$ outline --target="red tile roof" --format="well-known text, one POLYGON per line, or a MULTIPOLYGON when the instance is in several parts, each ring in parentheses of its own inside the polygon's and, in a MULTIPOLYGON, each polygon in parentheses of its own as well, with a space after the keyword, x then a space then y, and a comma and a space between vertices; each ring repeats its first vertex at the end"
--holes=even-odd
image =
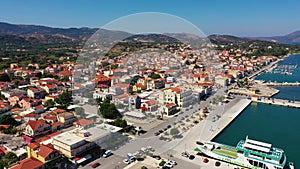
POLYGON ((181 91, 181 89, 177 87, 174 87, 169 89, 173 91, 173 92, 180 93, 181 91))
POLYGON ((39 126, 44 123, 46 124, 46 121, 42 119, 40 119, 36 121, 32 120, 29 120, 27 124, 34 130, 38 129, 39 126))
POLYGON ((94 122, 92 120, 84 119, 80 119, 75 122, 77 124, 75 125, 84 126, 82 127, 93 124, 94 122))
POLYGON ((19 162, 20 163, 16 166, 10 168, 12 169, 35 169, 40 167, 43 166, 43 163, 33 158, 27 158, 19 162))
POLYGON ((51 146, 43 145, 41 143, 40 148, 40 149, 38 153, 38 154, 44 158, 46 158, 52 153, 56 150, 54 149, 49 147, 53 147, 50 145, 51 146))
POLYGON ((167 103, 165 106, 168 108, 172 108, 173 107, 177 105, 174 103, 167 103))

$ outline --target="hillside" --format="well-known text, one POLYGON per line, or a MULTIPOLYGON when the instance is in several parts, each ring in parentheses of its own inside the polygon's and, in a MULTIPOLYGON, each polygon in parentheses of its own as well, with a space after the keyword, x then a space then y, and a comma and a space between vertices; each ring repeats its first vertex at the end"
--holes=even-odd
POLYGON ((256 37, 255 39, 265 40, 274 42, 278 43, 287 44, 299 44, 300 42, 300 31, 295 31, 295 32, 282 36, 265 37, 256 37))

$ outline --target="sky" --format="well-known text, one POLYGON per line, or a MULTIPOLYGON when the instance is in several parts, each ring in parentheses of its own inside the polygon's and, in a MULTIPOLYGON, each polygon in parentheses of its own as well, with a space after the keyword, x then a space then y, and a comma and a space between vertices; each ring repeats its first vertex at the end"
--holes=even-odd
POLYGON ((0 1, 0 22, 5 22, 19 24, 32 24, 66 28, 71 27, 88 27, 99 28, 114 20, 127 15, 144 12, 159 12, 166 13, 180 17, 190 22, 203 31, 205 35, 216 34, 226 34, 240 36, 244 37, 284 35, 300 29, 300 0, 205 0, 140 0, 109 0, 105 1, 97 0, 51 0, 47 1, 35 0, 12 0, 4 1, 0 1))

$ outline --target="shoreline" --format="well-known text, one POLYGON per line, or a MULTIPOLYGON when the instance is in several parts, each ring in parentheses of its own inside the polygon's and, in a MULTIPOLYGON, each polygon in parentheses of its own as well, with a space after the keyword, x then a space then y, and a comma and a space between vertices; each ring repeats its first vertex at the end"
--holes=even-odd
POLYGON ((213 141, 218 135, 222 134, 223 131, 246 109, 252 102, 251 100, 246 99, 242 99, 236 103, 231 107, 224 113, 223 117, 227 118, 228 119, 224 119, 221 123, 220 121, 221 125, 220 128, 211 136, 210 141, 213 141))

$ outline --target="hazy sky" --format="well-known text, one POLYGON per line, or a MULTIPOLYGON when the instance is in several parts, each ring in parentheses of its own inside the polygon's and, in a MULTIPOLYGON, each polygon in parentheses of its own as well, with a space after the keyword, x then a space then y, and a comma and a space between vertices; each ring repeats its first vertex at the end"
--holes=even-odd
POLYGON ((160 12, 172 14, 185 19, 196 25, 199 28, 207 35, 214 34, 228 34, 242 36, 262 36, 283 35, 300 29, 300 0, 205 0, 147 0, 109 0, 105 1, 87 0, 51 0, 47 1, 37 0, 8 0, 0 2, 0 21, 5 22, 21 24, 34 24, 58 27, 94 27, 99 28, 112 21, 126 15, 142 12, 160 12))

